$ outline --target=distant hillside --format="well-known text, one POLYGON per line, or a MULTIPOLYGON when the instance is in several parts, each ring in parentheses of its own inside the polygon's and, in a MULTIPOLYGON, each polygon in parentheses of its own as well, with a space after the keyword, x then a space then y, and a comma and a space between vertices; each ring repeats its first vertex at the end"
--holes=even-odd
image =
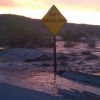
POLYGON ((60 35, 66 40, 70 40, 70 39, 74 41, 75 40, 76 41, 81 39, 79 38, 85 37, 87 39, 97 38, 100 39, 100 26, 96 25, 81 24, 67 23, 60 32, 60 35))
MULTIPOLYGON (((4 46, 19 47, 44 47, 51 46, 52 42, 51 39, 51 35, 49 31, 47 29, 41 22, 41 20, 28 18, 26 17, 16 15, 4 14, 2 15, 0 15, 0 46, 4 46)), ((59 35, 61 35, 64 39, 65 40, 69 40, 76 41, 80 39, 80 38, 84 36, 85 37, 99 37, 100 39, 100 26, 92 25, 79 24, 67 23, 62 29, 59 33, 59 35)))
POLYGON ((51 44, 50 34, 47 29, 43 26, 40 20, 28 18, 26 17, 14 15, 0 15, 0 45, 8 45, 12 47, 41 47, 50 46, 51 44))

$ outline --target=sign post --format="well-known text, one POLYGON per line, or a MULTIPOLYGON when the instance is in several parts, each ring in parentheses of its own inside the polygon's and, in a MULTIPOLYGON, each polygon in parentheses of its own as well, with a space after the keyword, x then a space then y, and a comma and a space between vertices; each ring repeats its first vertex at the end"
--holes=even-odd
POLYGON ((56 56, 56 37, 57 36, 53 35, 53 51, 54 63, 54 80, 56 80, 57 67, 57 63, 56 56))
POLYGON ((56 80, 57 66, 56 53, 56 36, 58 32, 67 21, 65 18, 56 7, 54 4, 47 13, 42 19, 43 24, 51 31, 53 38, 53 50, 54 64, 54 80, 56 80))

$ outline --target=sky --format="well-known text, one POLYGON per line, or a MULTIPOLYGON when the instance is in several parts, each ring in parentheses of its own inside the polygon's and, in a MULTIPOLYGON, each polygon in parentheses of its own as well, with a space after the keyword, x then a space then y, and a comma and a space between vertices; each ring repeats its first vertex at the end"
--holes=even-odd
POLYGON ((55 5, 59 10, 65 17, 67 19, 68 23, 72 23, 87 24, 100 25, 100 0, 0 0, 0 14, 13 14, 22 15, 24 16, 33 18, 38 19, 42 19, 43 17, 48 11, 51 7, 53 5, 55 5))

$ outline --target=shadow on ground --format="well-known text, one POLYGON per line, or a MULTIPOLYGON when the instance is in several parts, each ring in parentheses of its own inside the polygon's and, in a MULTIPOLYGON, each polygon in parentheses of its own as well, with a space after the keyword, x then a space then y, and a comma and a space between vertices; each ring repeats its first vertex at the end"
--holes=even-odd
POLYGON ((1 83, 0 86, 0 100, 100 100, 100 96, 96 95, 92 93, 86 92, 87 91, 80 92, 76 90, 73 89, 69 90, 65 90, 59 89, 58 92, 59 96, 53 96, 49 94, 33 90, 28 90, 30 89, 23 88, 16 86, 10 85, 3 83, 1 83))
POLYGON ((58 100, 58 97, 54 96, 41 92, 33 90, 30 90, 28 89, 15 86, 2 83, 0 85, 0 100, 58 100))
POLYGON ((67 99, 70 100, 100 100, 100 96, 97 95, 89 92, 83 91, 82 93, 76 90, 72 90, 74 89, 70 90, 59 90, 59 93, 62 97, 62 99, 67 100, 67 99))

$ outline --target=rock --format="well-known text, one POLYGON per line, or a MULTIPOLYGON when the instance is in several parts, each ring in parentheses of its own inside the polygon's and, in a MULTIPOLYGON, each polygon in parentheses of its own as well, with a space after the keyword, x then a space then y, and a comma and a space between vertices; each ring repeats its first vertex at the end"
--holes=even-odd
POLYGON ((12 48, 6 51, 2 51, 0 52, 0 56, 8 59, 11 61, 25 61, 26 59, 26 62, 28 58, 28 62, 31 58, 33 60, 40 57, 44 54, 42 50, 40 49, 32 49, 18 48, 12 48))
POLYGON ((65 55, 61 55, 57 57, 57 59, 61 59, 62 60, 70 58, 65 55))
POLYGON ((4 57, 0 57, 0 62, 6 62, 10 61, 8 58, 4 57))
POLYGON ((46 55, 43 55, 38 58, 34 59, 34 61, 41 61, 48 60, 52 60, 52 58, 50 58, 50 57, 46 55))
POLYGON ((64 61, 58 64, 60 65, 58 66, 65 67, 67 66, 67 63, 64 61))
POLYGON ((83 60, 92 60, 99 59, 99 57, 95 55, 91 55, 86 58, 83 60))
POLYGON ((63 70, 60 70, 56 73, 61 76, 67 71, 63 70))
POLYGON ((73 42, 67 41, 69 42, 65 42, 64 47, 74 47, 76 44, 73 42))
POLYGON ((8 47, 0 47, 0 51, 5 51, 9 49, 8 47))
POLYGON ((33 62, 35 60, 31 59, 27 59, 23 62, 33 62))
POLYGON ((51 65, 46 63, 42 63, 44 64, 41 64, 41 66, 46 67, 50 67, 51 65))
POLYGON ((84 51, 80 53, 83 55, 91 55, 92 54, 91 51, 84 51))
POLYGON ((86 37, 82 37, 78 40, 81 42, 85 43, 86 41, 86 37))
POLYGON ((98 63, 96 63, 96 67, 99 68, 100 64, 100 62, 98 63))
POLYGON ((84 64, 84 61, 79 61, 76 63, 80 65, 84 64))
POLYGON ((57 36, 56 39, 56 41, 62 41, 63 40, 61 36, 57 36))

